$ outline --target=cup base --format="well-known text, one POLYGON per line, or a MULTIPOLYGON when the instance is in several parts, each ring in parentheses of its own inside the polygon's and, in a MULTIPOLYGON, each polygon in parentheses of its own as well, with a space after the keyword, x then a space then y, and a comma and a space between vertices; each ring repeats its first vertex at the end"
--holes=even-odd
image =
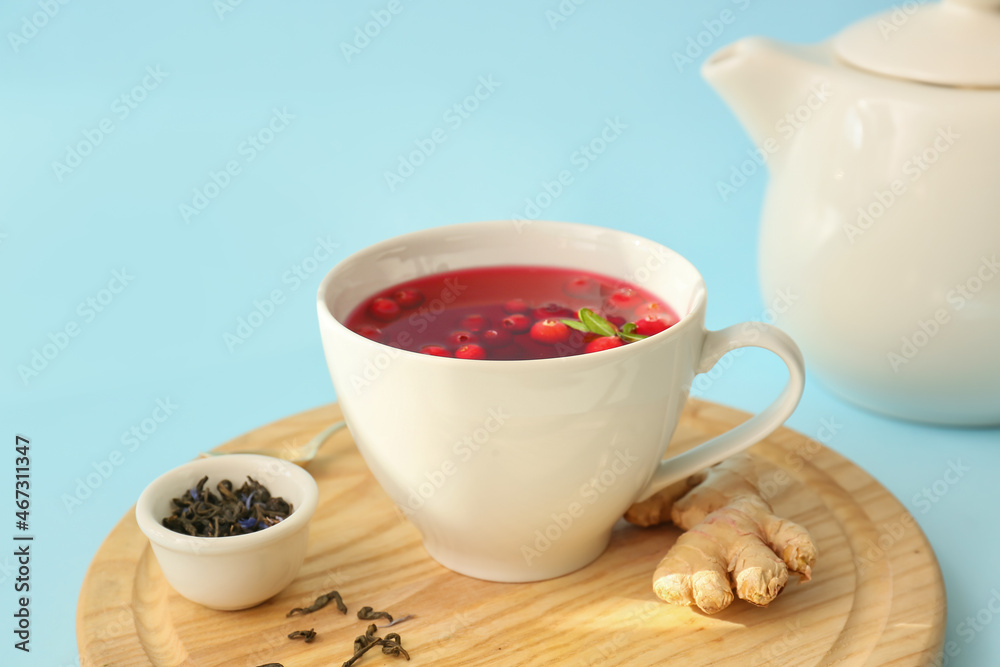
POLYGON ((535 551, 524 557, 518 556, 515 562, 507 562, 480 554, 471 554, 432 545, 424 540, 423 545, 431 557, 446 568, 463 575, 482 580, 504 583, 525 583, 552 579, 569 574, 585 567, 599 558, 607 548, 611 535, 611 531, 599 537, 586 547, 577 549, 572 553, 555 553, 551 550, 540 552, 535 551))

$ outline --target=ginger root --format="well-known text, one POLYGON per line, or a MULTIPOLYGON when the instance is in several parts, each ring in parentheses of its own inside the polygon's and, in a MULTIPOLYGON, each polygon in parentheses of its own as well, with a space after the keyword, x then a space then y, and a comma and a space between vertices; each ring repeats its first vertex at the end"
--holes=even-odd
POLYGON ((638 526, 650 526, 669 520, 685 531, 658 565, 653 577, 653 588, 658 597, 672 604, 685 605, 695 604, 706 613, 712 614, 726 608, 733 600, 733 588, 738 597, 758 606, 765 606, 775 599, 787 583, 789 570, 801 575, 802 580, 808 581, 818 552, 807 531, 797 523, 777 517, 757 488, 766 465, 753 455, 740 454, 631 506, 625 515, 626 520, 638 526))

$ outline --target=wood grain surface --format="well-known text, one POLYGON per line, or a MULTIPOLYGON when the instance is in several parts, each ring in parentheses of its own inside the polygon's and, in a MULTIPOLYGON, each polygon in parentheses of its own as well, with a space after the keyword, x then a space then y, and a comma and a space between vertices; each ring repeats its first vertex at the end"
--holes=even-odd
MULTIPOLYGON (((396 509, 368 471, 346 430, 332 437, 308 468, 320 486, 320 505, 312 522, 307 559, 297 579, 281 594, 254 609, 232 612, 211 611, 178 596, 167 584, 131 511, 113 529, 92 561, 77 606, 77 635, 82 665, 222 665, 253 666, 276 662, 288 667, 339 665, 353 655, 352 642, 369 624, 355 617, 361 605, 413 618, 379 634, 397 630, 415 665, 739 665, 925 666, 933 660, 944 638, 945 594, 939 567, 927 540, 903 506, 867 473, 817 442, 788 429, 782 429, 751 450, 777 466, 765 482, 776 511, 808 527, 821 552, 811 583, 793 581, 769 608, 757 608, 741 601, 713 616, 659 602, 651 590, 651 574, 679 533, 672 525, 640 530, 620 521, 607 551, 593 564, 562 578, 529 584, 500 584, 473 579, 449 571, 427 556, 416 530, 396 509), (331 606, 309 616, 286 618, 287 611, 336 588, 350 607, 346 617, 331 606), (319 636, 311 645, 285 637, 298 629, 315 629, 319 636)), ((221 449, 248 450, 293 446, 304 442, 341 416, 336 404, 280 420, 227 442, 221 449)), ((669 450, 678 453, 748 418, 745 413, 692 398, 669 450)), ((405 661, 375 651, 358 661, 359 665, 404 665, 405 661)))

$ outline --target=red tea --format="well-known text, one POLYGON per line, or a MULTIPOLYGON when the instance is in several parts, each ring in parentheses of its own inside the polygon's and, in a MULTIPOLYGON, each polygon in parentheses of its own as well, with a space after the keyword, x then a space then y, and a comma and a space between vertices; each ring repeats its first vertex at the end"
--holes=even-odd
POLYGON ((348 315, 346 326, 361 335, 398 348, 432 355, 475 359, 514 360, 551 358, 593 352, 613 348, 668 329, 680 319, 661 299, 637 286, 599 274, 579 270, 533 266, 501 266, 459 270, 431 275, 395 285, 367 298, 348 315))

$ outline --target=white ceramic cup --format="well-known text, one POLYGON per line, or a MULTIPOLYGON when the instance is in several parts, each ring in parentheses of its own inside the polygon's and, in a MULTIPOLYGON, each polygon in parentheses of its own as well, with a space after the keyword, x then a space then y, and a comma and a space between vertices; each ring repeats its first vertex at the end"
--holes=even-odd
MULTIPOLYGON (((323 280, 317 297, 322 342, 337 397, 357 446, 380 485, 419 529, 428 553, 447 568, 481 579, 514 583, 557 577, 587 565, 605 550, 614 524, 632 503, 755 443, 779 427, 799 403, 804 383, 803 358, 793 341, 781 331, 757 322, 708 332, 704 326, 706 298, 704 280, 689 261, 660 244, 624 232, 571 223, 496 221, 432 228, 380 242, 343 260, 323 280), (350 312, 372 294, 403 281, 442 271, 497 265, 538 265, 582 269, 629 281, 663 299, 681 315, 680 323, 650 338, 603 352, 542 360, 482 361, 438 357, 399 350, 356 334, 342 324, 350 312), (688 452, 662 461, 696 373, 708 372, 725 352, 744 346, 762 347, 776 353, 789 368, 789 382, 775 402, 750 420, 688 452)), ((447 287, 440 295, 426 294, 430 315, 452 298, 447 287)))

